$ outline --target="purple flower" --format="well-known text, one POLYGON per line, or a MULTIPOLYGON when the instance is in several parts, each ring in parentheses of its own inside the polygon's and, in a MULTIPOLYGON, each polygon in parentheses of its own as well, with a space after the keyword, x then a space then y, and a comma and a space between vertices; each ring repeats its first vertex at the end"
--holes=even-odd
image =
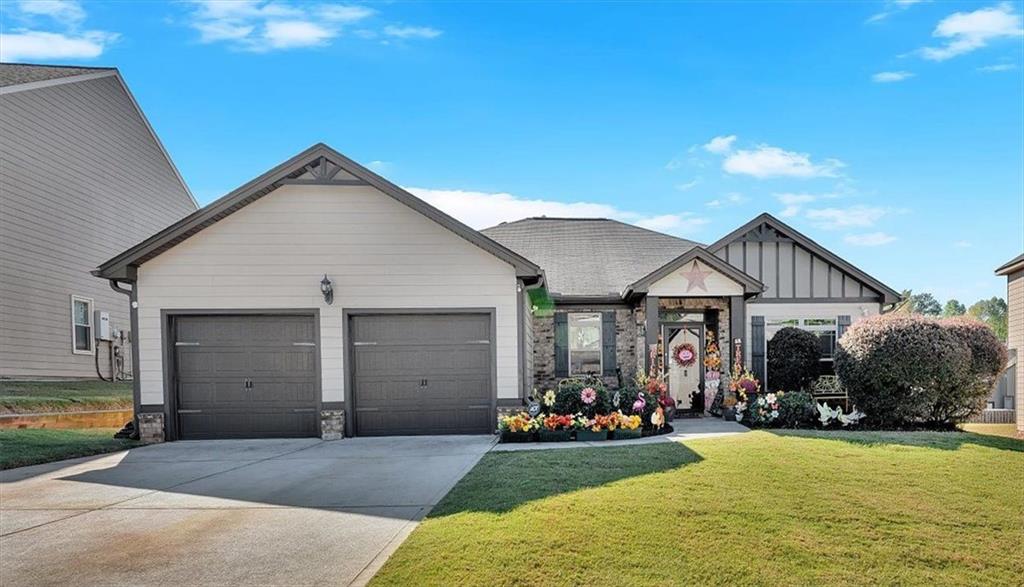
POLYGON ((596 399, 597 395, 595 390, 591 387, 585 387, 581 392, 581 400, 583 403, 588 405, 593 404, 596 399))
POLYGON ((739 382, 741 388, 748 393, 753 393, 757 391, 757 382, 753 380, 749 379, 743 379, 739 382))

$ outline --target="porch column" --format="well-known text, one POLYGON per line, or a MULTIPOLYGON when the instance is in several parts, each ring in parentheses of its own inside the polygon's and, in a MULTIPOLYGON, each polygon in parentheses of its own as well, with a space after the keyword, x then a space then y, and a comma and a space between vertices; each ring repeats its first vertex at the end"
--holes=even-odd
POLYGON ((647 295, 645 299, 645 334, 644 363, 647 373, 649 373, 651 368, 650 353, 651 346, 656 344, 659 332, 659 297, 647 295))
POLYGON ((745 313, 746 309, 744 296, 730 296, 730 347, 729 351, 730 355, 730 366, 735 365, 736 361, 735 352, 735 339, 741 339, 741 349, 743 353, 749 353, 746 337, 745 327, 746 317, 745 313))

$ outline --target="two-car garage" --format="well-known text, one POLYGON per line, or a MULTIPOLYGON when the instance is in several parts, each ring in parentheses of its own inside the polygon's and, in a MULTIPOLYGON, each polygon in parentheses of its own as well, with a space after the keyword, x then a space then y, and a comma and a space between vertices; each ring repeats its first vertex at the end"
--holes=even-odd
MULTIPOLYGON (((174 426, 179 439, 319 436, 320 432, 319 321, 316 313, 266 313, 234 314, 176 314, 168 318, 169 348, 173 348, 174 426)), ((347 314, 348 407, 355 436, 437 434, 490 434, 494 415, 493 315, 489 313, 393 313, 347 314)))

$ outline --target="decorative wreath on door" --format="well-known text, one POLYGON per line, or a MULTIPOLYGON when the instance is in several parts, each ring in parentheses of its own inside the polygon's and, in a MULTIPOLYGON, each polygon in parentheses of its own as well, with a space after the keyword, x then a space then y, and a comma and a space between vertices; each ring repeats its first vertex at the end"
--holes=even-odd
POLYGON ((694 346, 688 342, 684 342, 673 347, 672 354, 673 359, 678 366, 685 367, 691 367, 696 361, 696 351, 694 346))

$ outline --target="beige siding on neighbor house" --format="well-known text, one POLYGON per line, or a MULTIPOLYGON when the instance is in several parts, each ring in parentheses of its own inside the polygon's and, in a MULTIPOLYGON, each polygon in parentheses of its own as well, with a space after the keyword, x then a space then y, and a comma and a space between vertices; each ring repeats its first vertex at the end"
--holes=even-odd
POLYGON ((161 325, 161 309, 255 309, 320 308, 323 401, 344 401, 344 347, 342 329, 343 309, 495 308, 498 398, 517 398, 519 392, 516 274, 514 268, 417 212, 371 187, 283 186, 142 265, 138 271, 142 404, 163 404, 164 397, 161 325), (326 272, 334 283, 334 304, 325 305, 318 284, 326 272))
POLYGON ((88 274, 102 262, 195 210, 195 205, 116 76, 112 75, 0 95, 0 332, 0 377, 95 377, 94 356, 72 353, 71 295, 94 299, 94 309, 109 311, 114 328, 130 330, 127 296, 112 291, 107 282, 88 274))
POLYGON ((1017 427, 1019 431, 1024 431, 1024 269, 1008 275, 1007 299, 1008 303, 1008 348, 1017 349, 1016 394, 1015 402, 1017 427))

